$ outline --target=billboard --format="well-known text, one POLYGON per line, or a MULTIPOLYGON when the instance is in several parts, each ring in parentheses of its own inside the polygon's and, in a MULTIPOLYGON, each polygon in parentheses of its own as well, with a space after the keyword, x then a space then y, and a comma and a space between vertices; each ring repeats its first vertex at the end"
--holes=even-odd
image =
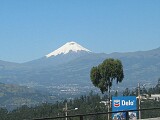
MULTIPOLYGON (((137 104, 136 100, 136 96, 121 96, 117 97, 112 97, 112 112, 127 110, 137 110, 137 105, 135 104, 137 104)), ((112 120, 126 120, 126 112, 120 112, 116 113, 113 113, 112 116, 112 120)), ((129 120, 136 120, 137 118, 137 112, 129 112, 129 120)))

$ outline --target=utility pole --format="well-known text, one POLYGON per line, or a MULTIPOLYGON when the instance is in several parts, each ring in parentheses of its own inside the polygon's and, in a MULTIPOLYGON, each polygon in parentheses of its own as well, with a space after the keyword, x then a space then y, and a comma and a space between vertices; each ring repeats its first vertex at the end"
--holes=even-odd
POLYGON ((65 104, 65 113, 66 119, 64 120, 67 120, 67 109, 68 111, 67 105, 67 101, 65 104))
POLYGON ((141 100, 140 95, 140 83, 138 83, 138 96, 139 102, 138 100, 139 105, 138 103, 139 109, 139 119, 141 119, 141 113, 140 108, 141 102, 140 98, 141 100))
POLYGON ((68 112, 74 110, 78 110, 78 108, 76 108, 68 110, 67 101, 65 103, 65 108, 63 108, 64 113, 65 111, 65 117, 66 115, 65 120, 67 120, 68 112))

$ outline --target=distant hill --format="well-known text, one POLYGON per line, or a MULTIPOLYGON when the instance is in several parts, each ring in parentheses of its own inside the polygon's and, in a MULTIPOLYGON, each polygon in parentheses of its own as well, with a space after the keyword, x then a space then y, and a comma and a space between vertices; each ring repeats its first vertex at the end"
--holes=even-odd
POLYGON ((15 68, 19 67, 20 64, 18 63, 9 62, 0 60, 0 70, 8 70, 17 69, 15 68))

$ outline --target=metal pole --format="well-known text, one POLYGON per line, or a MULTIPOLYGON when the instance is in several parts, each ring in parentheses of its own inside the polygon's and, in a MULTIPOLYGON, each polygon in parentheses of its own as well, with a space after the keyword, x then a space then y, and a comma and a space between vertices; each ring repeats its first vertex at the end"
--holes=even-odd
POLYGON ((110 107, 110 86, 108 84, 108 120, 110 119, 109 111, 110 107))
POLYGON ((109 120, 109 104, 108 106, 108 120, 109 120))
POLYGON ((138 83, 138 96, 139 102, 138 100, 139 104, 138 107, 139 105, 139 119, 141 119, 141 113, 140 108, 141 102, 140 98, 141 100, 140 95, 140 83, 138 83))
POLYGON ((126 111, 126 120, 129 120, 129 113, 130 112, 126 111))
POLYGON ((81 114, 80 119, 81 120, 83 120, 83 116, 81 114))
POLYGON ((65 104, 65 112, 66 120, 67 120, 67 109, 68 111, 67 105, 67 101, 65 104))

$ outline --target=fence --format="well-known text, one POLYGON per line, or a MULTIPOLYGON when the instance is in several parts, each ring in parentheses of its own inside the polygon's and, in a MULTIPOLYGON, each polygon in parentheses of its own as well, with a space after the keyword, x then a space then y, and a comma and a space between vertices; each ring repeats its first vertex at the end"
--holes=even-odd
POLYGON ((160 108, 148 108, 144 109, 140 109, 134 110, 130 110, 124 111, 126 110, 122 111, 110 112, 99 112, 95 113, 81 114, 74 115, 62 116, 55 117, 45 118, 35 118, 30 120, 51 120, 58 119, 56 120, 63 119, 67 120, 69 118, 79 118, 79 120, 84 120, 84 117, 89 116, 94 116, 103 115, 115 113, 122 112, 126 112, 126 116, 125 120, 129 120, 129 114, 127 113, 135 111, 142 111, 140 112, 151 110, 152 111, 156 110, 160 110, 160 108))

